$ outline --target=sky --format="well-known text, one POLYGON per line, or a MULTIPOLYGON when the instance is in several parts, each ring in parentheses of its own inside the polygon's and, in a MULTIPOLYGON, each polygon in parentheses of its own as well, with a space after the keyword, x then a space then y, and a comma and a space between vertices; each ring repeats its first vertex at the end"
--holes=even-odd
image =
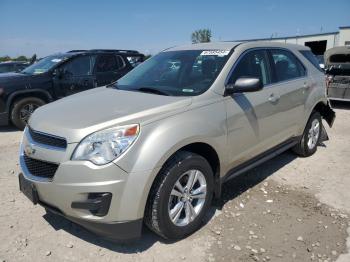
POLYGON ((146 54, 154 54, 166 48, 177 45, 187 44, 191 42, 191 33, 197 29, 208 28, 212 30, 212 41, 219 41, 258 38, 268 38, 273 35, 277 37, 338 31, 338 26, 350 26, 350 0, 335 0, 331 1, 321 0, 240 0, 232 1, 217 0, 213 1, 201 0, 176 0, 171 1, 163 0, 149 0, 145 1, 137 0, 122 1, 118 0, 58 0, 54 1, 46 0, 0 0, 0 56, 6 55, 15 56, 23 55, 30 56, 35 53, 40 57, 54 53, 75 49, 90 49, 101 48, 138 50, 146 54))

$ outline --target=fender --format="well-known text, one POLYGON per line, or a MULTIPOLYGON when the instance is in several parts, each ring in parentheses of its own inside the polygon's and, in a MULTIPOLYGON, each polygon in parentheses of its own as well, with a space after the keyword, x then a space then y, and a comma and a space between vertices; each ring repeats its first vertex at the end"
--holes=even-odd
POLYGON ((10 94, 7 100, 7 103, 6 108, 8 113, 10 110, 11 105, 14 100, 17 96, 26 94, 39 93, 45 96, 46 97, 48 102, 54 101, 52 96, 47 90, 39 89, 25 89, 27 90, 22 90, 16 91, 10 94))
POLYGON ((149 124, 141 127, 140 132, 140 136, 126 153, 114 163, 129 174, 125 188, 125 192, 132 192, 133 196, 140 201, 137 208, 138 216, 142 217, 147 200, 148 195, 152 185, 161 168, 168 159, 176 152, 184 147, 194 143, 202 143, 206 144, 215 150, 218 156, 221 174, 227 165, 227 154, 225 154, 227 147, 226 140, 227 134, 225 118, 219 118, 213 116, 218 109, 225 113, 224 104, 216 103, 217 110, 212 110, 212 106, 186 112, 186 117, 182 114, 149 124), (211 121, 202 121, 203 117, 199 117, 201 113, 213 120, 211 121), (135 185, 138 185, 139 189, 135 193, 135 185))

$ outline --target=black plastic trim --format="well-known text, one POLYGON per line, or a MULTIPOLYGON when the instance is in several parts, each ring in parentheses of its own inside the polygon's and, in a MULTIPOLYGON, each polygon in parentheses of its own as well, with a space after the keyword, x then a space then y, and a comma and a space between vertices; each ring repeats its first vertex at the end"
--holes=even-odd
POLYGON ((248 171, 265 162, 271 159, 289 149, 295 145, 297 144, 300 139, 300 137, 294 137, 274 147, 255 157, 242 164, 241 164, 234 168, 229 171, 221 180, 222 183, 234 178, 243 173, 248 171))
POLYGON ((53 206, 43 202, 39 200, 38 204, 45 208, 48 211, 52 213, 60 216, 69 220, 70 221, 83 227, 89 231, 101 237, 112 241, 121 242, 125 242, 134 241, 140 238, 142 230, 143 224, 143 218, 135 220, 119 222, 109 223, 105 223, 89 221, 69 216, 65 215, 61 210, 53 206))
POLYGON ((109 211, 110 205, 112 198, 112 194, 110 193, 90 193, 88 199, 85 201, 73 202, 71 203, 71 207, 75 209, 81 209, 88 210, 93 214, 97 216, 102 216, 100 217, 107 215, 108 211, 109 211))

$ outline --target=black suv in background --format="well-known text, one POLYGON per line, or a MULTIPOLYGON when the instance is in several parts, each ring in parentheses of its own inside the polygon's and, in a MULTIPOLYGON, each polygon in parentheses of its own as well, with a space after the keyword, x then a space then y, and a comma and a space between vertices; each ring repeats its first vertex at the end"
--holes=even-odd
POLYGON ((1 62, 0 65, 0 73, 14 72, 18 72, 21 71, 30 65, 28 62, 16 61, 8 61, 4 62, 1 62))
POLYGON ((136 51, 130 50, 105 50, 97 49, 95 50, 73 50, 65 53, 48 56, 35 63, 18 73, 6 73, 0 74, 0 125, 7 125, 10 121, 17 127, 21 129, 25 127, 27 121, 36 108, 47 103, 72 94, 93 88, 103 86, 114 82, 124 75, 144 60, 144 55, 136 51))

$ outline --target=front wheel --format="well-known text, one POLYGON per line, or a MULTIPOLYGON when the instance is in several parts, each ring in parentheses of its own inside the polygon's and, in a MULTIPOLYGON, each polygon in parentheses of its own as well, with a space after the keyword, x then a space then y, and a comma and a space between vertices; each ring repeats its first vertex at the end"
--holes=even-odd
POLYGON ((167 162, 158 175, 151 189, 145 213, 145 223, 150 229, 159 235, 167 239, 180 239, 194 232, 200 227, 206 212, 210 206, 213 193, 213 171, 207 160, 199 155, 189 152, 183 151, 178 153, 167 162))
POLYGON ((26 97, 16 101, 12 107, 11 114, 11 121, 15 126, 21 130, 23 130, 25 127, 30 117, 35 110, 39 107, 45 104, 45 103, 46 102, 39 98, 35 97, 26 97))
POLYGON ((322 121, 320 113, 316 112, 314 112, 310 117, 308 121, 305 129, 300 141, 299 142, 293 149, 293 151, 297 154, 301 156, 306 157, 313 155, 316 151, 318 145, 320 141, 322 129, 322 121))

